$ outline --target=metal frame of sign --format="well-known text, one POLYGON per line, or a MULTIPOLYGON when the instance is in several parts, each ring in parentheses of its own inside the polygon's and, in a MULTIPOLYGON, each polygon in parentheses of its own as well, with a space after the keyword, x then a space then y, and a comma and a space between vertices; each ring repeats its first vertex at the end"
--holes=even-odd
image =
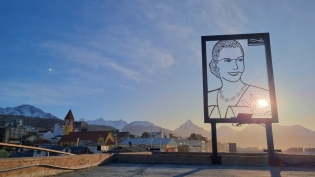
MULTIPOLYGON (((276 99, 275 87, 274 80, 272 62, 270 43, 269 33, 254 33, 252 34, 243 34, 225 35, 205 36, 201 36, 202 56, 202 61, 203 83, 203 87, 204 109, 204 122, 207 123, 249 123, 247 124, 254 123, 278 123, 278 117, 276 99), (267 71, 268 83, 269 87, 269 91, 271 110, 271 114, 272 114, 271 118, 252 118, 248 119, 236 118, 209 118, 208 101, 208 79, 207 74, 208 70, 206 41, 235 40, 242 40, 255 41, 255 39, 259 42, 258 38, 264 40, 265 51, 267 71)), ((249 45, 255 45, 255 43, 249 43, 249 45)))

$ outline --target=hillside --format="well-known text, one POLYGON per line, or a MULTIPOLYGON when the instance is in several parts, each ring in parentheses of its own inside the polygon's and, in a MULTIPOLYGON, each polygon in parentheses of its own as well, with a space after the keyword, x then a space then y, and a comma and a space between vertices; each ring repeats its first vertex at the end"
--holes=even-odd
POLYGON ((59 118, 49 113, 47 113, 40 109, 31 105, 25 104, 15 107, 11 107, 1 108, 0 106, 0 114, 3 115, 21 116, 31 117, 48 118, 54 118, 58 119, 59 118))
POLYGON ((210 134, 211 136, 210 131, 208 131, 204 129, 203 128, 198 126, 191 121, 192 120, 188 120, 183 124, 179 126, 180 127, 174 130, 174 131, 177 135, 182 137, 185 138, 191 136, 189 135, 193 133, 197 134, 201 134, 203 136, 209 138, 207 139, 211 139, 210 134))
POLYGON ((88 123, 88 131, 105 131, 118 130, 115 128, 110 126, 102 125, 89 125, 88 123))
POLYGON ((141 136, 143 132, 154 132, 161 131, 165 132, 169 134, 169 133, 176 134, 174 131, 167 129, 159 127, 150 122, 146 121, 135 121, 128 124, 122 129, 122 131, 126 131, 131 133, 132 134, 136 135, 141 136))
POLYGON ((47 129, 48 130, 53 129, 53 126, 57 123, 61 124, 59 125, 64 125, 64 120, 53 118, 46 118, 30 117, 18 115, 0 115, 0 121, 7 121, 11 120, 18 119, 22 120, 24 125, 30 125, 38 128, 38 130, 43 130, 47 129))
MULTIPOLYGON (((309 147, 309 144, 314 144, 315 136, 315 131, 309 130, 304 127, 299 125, 287 126, 282 126, 274 124, 273 127, 273 133, 274 145, 276 149, 280 149, 285 150, 291 147, 305 147, 303 148, 309 147)), ((217 140, 221 142, 226 142, 237 143, 237 146, 242 147, 256 147, 263 148, 267 147, 266 138, 266 134, 265 127, 258 125, 250 125, 234 135, 222 137, 217 140)))
MULTIPOLYGON (((0 121, 6 121, 11 120, 18 119, 22 120, 24 125, 28 125, 36 127, 39 131, 46 130, 53 130, 53 126, 57 123, 61 125, 61 126, 64 125, 64 120, 52 118, 46 118, 30 117, 18 115, 0 115, 0 121)), ((113 127, 104 125, 89 125, 88 123, 88 131, 102 131, 117 130, 113 127)))
POLYGON ((113 127, 116 129, 120 130, 124 128, 127 124, 126 122, 120 119, 121 120, 105 120, 104 118, 100 118, 92 120, 89 120, 82 118, 78 120, 80 121, 84 121, 88 123, 90 125, 103 125, 113 127))

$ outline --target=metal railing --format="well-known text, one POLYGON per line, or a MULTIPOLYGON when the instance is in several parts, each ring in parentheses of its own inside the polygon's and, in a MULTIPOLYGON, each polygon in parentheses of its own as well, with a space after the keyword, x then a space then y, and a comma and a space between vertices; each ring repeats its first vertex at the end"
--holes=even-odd
POLYGON ((60 154, 71 155, 76 155, 74 154, 62 151, 53 150, 45 148, 36 147, 30 146, 20 145, 5 143, 0 143, 0 146, 14 147, 19 148, 23 148, 36 150, 45 151, 47 152, 47 156, 49 156, 49 153, 52 152, 60 154))

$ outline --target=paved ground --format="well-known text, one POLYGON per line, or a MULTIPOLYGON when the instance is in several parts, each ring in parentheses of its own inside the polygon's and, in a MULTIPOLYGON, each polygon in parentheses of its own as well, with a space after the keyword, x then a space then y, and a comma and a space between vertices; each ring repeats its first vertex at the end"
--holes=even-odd
POLYGON ((315 168, 293 167, 271 167, 265 166, 261 167, 251 166, 240 166, 218 165, 186 165, 164 164, 145 164, 123 163, 113 163, 102 166, 98 166, 83 170, 57 175, 55 176, 66 177, 81 177, 85 176, 110 177, 122 177, 145 176, 170 176, 174 177, 195 176, 199 176, 230 177, 241 177, 245 176, 254 177, 296 177, 306 177, 315 176, 315 168))

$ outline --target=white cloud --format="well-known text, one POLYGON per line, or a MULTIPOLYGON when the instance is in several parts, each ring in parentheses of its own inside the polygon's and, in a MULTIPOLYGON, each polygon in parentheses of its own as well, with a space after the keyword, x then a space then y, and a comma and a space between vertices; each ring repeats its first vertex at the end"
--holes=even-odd
POLYGON ((153 22, 162 23, 167 27, 170 29, 174 26, 179 33, 183 33, 181 28, 185 30, 189 27, 199 28, 196 32, 201 30, 200 28, 211 29, 216 28, 223 32, 234 33, 241 32, 244 28, 244 26, 248 21, 240 3, 235 1, 229 0, 215 0, 211 1, 205 0, 200 0, 196 1, 182 1, 178 2, 174 1, 162 1, 146 3, 140 2, 134 4, 135 8, 139 11, 136 12, 142 14, 153 22))
POLYGON ((196 32, 193 26, 189 26, 184 24, 178 24, 163 22, 162 22, 158 24, 159 27, 165 31, 165 33, 168 33, 177 36, 178 38, 182 38, 186 39, 191 36, 195 34, 196 32))
POLYGON ((137 82, 140 82, 141 80, 139 76, 141 75, 139 73, 132 70, 128 68, 126 68, 116 63, 112 62, 107 62, 103 64, 106 66, 108 66, 115 70, 120 72, 123 73, 124 76, 133 80, 137 82))
MULTIPOLYGON (((146 3, 141 2, 137 2, 131 7, 137 9, 134 13, 136 13, 140 16, 142 21, 148 23, 154 31, 160 38, 155 40, 159 42, 164 40, 164 47, 168 54, 175 58, 180 58, 182 63, 184 59, 192 59, 200 63, 201 59, 200 53, 200 36, 207 35, 211 35, 243 33, 246 28, 246 25, 248 20, 240 4, 234 1, 228 1, 224 0, 216 1, 182 1, 178 2, 174 1, 162 1, 146 3)), ((140 46, 138 53, 143 53, 140 46)), ((153 70, 147 66, 148 70, 153 70)))
POLYGON ((151 75, 157 75, 164 72, 175 63, 175 60, 171 53, 167 50, 152 44, 153 43, 144 38, 132 37, 125 34, 116 34, 114 31, 112 35, 102 35, 105 31, 99 31, 101 32, 93 37, 89 36, 88 40, 83 44, 72 45, 53 42, 45 43, 43 46, 51 49, 55 51, 59 54, 74 62, 79 62, 91 67, 98 68, 102 66, 109 67, 121 73, 127 78, 138 82, 152 80, 147 78, 151 75))
POLYGON ((74 99, 83 95, 89 95, 101 93, 104 91, 102 90, 88 87, 83 84, 77 83, 67 83, 56 85, 54 83, 46 84, 34 82, 20 83, 22 82, 7 82, 5 83, 1 83, 0 92, 0 99, 4 101, 14 102, 18 103, 39 104, 47 105, 56 104, 63 104, 67 105, 71 103, 74 99))
POLYGON ((120 87, 126 89, 130 90, 134 90, 136 89, 132 87, 127 85, 121 84, 119 84, 120 87))
POLYGON ((108 67, 116 71, 117 71, 126 77, 126 78, 139 82, 144 79, 141 79, 140 73, 137 72, 112 61, 99 52, 90 50, 86 48, 82 47, 71 46, 71 45, 61 43, 50 42, 42 45, 53 50, 56 52, 62 57, 73 62, 81 63, 84 67, 85 66, 91 67, 95 69, 102 67, 108 67))
POLYGON ((132 2, 132 4, 129 4, 135 9, 142 14, 151 21, 158 20, 162 18, 169 19, 169 16, 175 12, 174 8, 171 7, 175 4, 170 1, 166 2, 168 3, 163 3, 163 1, 140 1, 137 2, 132 2))
POLYGON ((90 67, 96 69, 106 69, 110 68, 128 79, 138 82, 151 80, 150 77, 168 73, 168 69, 176 63, 176 58, 180 57, 181 61, 186 58, 196 60, 200 63, 200 36, 210 34, 241 33, 247 23, 247 19, 240 6, 234 1, 184 1, 180 3, 164 1, 146 3, 145 1, 128 3, 120 7, 121 12, 121 16, 131 16, 130 18, 141 17, 134 21, 132 27, 125 23, 119 23, 106 26, 93 30, 86 31, 82 29, 80 35, 74 33, 67 42, 59 43, 54 42, 46 43, 45 47, 52 49, 62 57, 77 63, 81 63, 86 67, 90 67), (143 23, 148 23, 149 28, 142 28, 143 23))
POLYGON ((145 44, 139 42, 137 45, 139 46, 134 48, 135 49, 130 49, 130 53, 133 57, 135 61, 141 68, 149 73, 154 74, 158 73, 156 72, 161 72, 161 69, 166 69, 170 67, 175 63, 175 59, 172 56, 172 55, 165 51, 161 50, 156 47, 152 47, 151 44, 145 44))
POLYGON ((224 33, 231 33, 229 34, 241 33, 245 28, 245 26, 248 20, 243 11, 237 2, 235 1, 219 0, 221 1, 207 1, 207 3, 202 3, 198 4, 198 6, 202 6, 201 9, 202 9, 200 15, 202 22, 209 28, 217 28, 216 32, 217 31, 221 31, 224 33))

